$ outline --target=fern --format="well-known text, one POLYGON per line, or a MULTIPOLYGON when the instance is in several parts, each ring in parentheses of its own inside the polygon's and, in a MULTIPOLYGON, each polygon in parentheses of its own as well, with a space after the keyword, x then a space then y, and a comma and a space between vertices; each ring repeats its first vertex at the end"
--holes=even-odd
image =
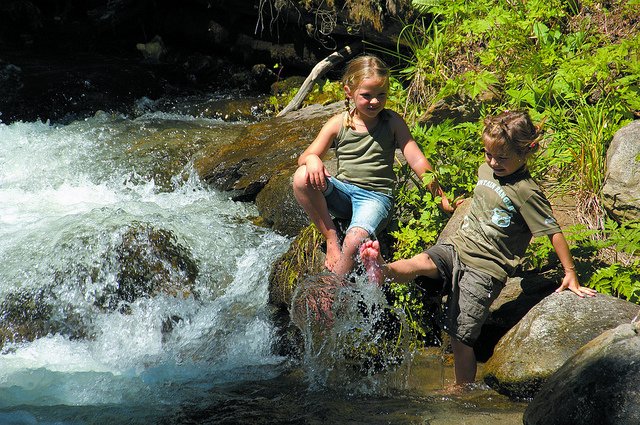
POLYGON ((626 267, 616 263, 604 268, 597 270, 588 281, 587 286, 595 289, 599 292, 614 295, 635 303, 640 303, 640 261, 636 261, 630 266, 626 267))

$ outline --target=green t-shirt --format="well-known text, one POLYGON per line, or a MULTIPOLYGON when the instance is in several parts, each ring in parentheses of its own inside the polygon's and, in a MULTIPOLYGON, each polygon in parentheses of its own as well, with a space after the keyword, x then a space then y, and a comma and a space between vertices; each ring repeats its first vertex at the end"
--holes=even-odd
POLYGON ((495 177, 492 170, 486 163, 479 167, 478 182, 474 190, 472 205, 460 228, 450 241, 456 248, 462 262, 502 280, 513 274, 533 236, 550 235, 561 231, 555 219, 550 204, 527 170, 523 169, 509 176, 503 177, 495 177))
POLYGON ((342 127, 334 143, 336 154, 338 170, 335 177, 365 189, 383 193, 392 196, 396 181, 396 177, 393 169, 394 157, 396 148, 395 137, 389 121, 389 115, 383 110, 380 114, 380 120, 371 133, 367 132, 357 132, 350 128, 342 127))

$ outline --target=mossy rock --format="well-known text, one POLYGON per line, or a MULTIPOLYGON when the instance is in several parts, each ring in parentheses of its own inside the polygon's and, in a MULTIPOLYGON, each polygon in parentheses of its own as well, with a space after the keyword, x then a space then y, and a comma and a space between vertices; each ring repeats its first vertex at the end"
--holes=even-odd
POLYGON ((161 293, 177 297, 186 297, 194 294, 195 282, 198 275, 198 265, 192 258, 187 248, 178 243, 172 233, 164 229, 157 229, 148 224, 138 223, 133 223, 124 232, 121 243, 116 248, 116 260, 119 268, 117 272, 117 286, 100 297, 97 302, 102 307, 116 309, 122 302, 131 303, 142 297, 151 297, 161 293))
POLYGON ((274 263, 269 279, 269 304, 279 309, 288 310, 293 292, 298 285, 306 276, 318 274, 323 270, 325 257, 322 247, 325 240, 314 225, 309 225, 299 233, 292 243, 288 251, 274 263))
POLYGON ((316 105, 268 121, 251 124, 236 138, 227 142, 224 146, 214 145, 208 146, 202 150, 194 161, 194 167, 201 179, 221 190, 236 191, 235 199, 245 201, 255 201, 258 194, 275 175, 292 175, 297 166, 297 158, 313 140, 328 118, 339 110, 341 106, 335 104, 324 107, 316 105))
POLYGON ((37 289, 23 289, 5 295, 0 305, 0 348, 9 343, 16 343, 32 341, 50 334, 62 334, 74 338, 88 337, 88 330, 84 324, 80 315, 74 311, 72 307, 67 305, 61 305, 53 291, 49 288, 39 288, 37 289))

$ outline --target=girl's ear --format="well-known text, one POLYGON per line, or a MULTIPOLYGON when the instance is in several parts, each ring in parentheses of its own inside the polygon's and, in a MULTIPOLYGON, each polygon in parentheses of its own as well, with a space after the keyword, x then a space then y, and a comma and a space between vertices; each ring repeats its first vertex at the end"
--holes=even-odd
POLYGON ((343 86, 346 97, 350 99, 351 97, 351 91, 349 87, 350 86, 345 85, 343 86))

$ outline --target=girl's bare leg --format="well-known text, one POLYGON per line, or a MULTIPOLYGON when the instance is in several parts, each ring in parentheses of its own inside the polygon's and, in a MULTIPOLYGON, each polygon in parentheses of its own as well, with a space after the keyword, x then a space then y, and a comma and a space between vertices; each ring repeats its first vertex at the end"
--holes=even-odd
POLYGON ((353 227, 347 231, 342 247, 342 253, 338 261, 335 265, 333 272, 339 275, 346 275, 352 271, 355 263, 356 255, 363 241, 369 237, 368 233, 365 229, 358 227, 353 227))
POLYGON ((293 189, 295 198, 308 215, 310 220, 318 229, 325 238, 327 245, 325 265, 330 271, 334 271, 335 266, 341 258, 342 252, 337 230, 329 213, 326 201, 321 191, 313 188, 307 184, 306 173, 306 166, 300 166, 294 174, 293 179, 293 189))

